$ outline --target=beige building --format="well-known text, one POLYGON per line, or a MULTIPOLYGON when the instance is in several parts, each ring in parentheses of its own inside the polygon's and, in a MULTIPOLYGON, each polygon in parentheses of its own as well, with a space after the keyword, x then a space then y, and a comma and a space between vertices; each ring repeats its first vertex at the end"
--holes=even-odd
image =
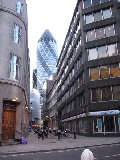
POLYGON ((2 140, 3 141, 11 139, 16 140, 20 140, 21 136, 24 136, 28 134, 29 122, 29 105, 30 83, 30 64, 28 46, 28 35, 27 10, 26 0, 9 0, 9 4, 7 0, 0 0, 0 136, 0 145, 2 140))

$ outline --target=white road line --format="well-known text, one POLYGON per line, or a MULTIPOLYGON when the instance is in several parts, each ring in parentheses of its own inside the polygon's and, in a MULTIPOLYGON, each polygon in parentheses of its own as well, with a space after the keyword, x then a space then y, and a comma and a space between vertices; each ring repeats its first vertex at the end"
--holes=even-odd
POLYGON ((115 156, 119 156, 117 155, 111 155, 115 157, 115 156))
POLYGON ((11 155, 14 156, 18 156, 16 155, 11 155))

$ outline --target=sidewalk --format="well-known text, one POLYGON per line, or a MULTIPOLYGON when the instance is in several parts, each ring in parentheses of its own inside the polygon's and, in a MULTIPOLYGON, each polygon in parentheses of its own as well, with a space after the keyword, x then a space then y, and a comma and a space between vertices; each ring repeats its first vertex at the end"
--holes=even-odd
POLYGON ((22 153, 37 152, 41 152, 55 150, 71 149, 76 148, 85 148, 87 147, 111 144, 120 143, 120 137, 88 137, 76 135, 76 139, 74 139, 74 135, 72 134, 71 134, 67 137, 65 137, 61 136, 59 141, 58 136, 54 136, 54 134, 53 133, 49 133, 48 138, 45 137, 44 140, 39 139, 38 141, 37 134, 34 134, 34 132, 30 132, 28 138, 27 136, 28 143, 26 144, 21 144, 9 146, 1 146, 0 149, 0 155, 3 154, 13 154, 22 153))

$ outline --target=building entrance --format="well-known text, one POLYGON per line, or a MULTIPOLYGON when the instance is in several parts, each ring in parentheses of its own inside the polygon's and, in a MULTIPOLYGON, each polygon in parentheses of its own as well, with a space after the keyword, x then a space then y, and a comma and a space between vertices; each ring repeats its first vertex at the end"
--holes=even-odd
POLYGON ((2 117, 2 141, 5 141, 10 139, 14 139, 15 137, 15 129, 16 117, 15 106, 13 104, 7 103, 4 105, 2 117))

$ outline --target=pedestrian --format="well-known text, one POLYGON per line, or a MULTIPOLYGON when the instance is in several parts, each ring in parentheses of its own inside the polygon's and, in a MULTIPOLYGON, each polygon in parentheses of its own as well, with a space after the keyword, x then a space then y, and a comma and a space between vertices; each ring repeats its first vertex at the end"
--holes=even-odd
POLYGON ((41 131, 39 129, 38 134, 38 139, 40 139, 41 135, 41 131))

